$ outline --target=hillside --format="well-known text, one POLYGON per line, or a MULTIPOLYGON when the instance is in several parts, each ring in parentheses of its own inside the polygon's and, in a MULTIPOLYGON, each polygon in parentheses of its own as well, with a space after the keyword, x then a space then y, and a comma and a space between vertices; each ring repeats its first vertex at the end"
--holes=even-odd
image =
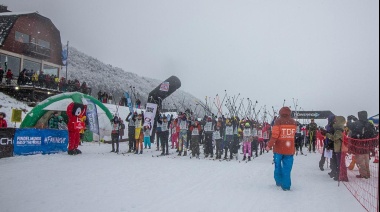
MULTIPOLYGON (((113 93, 114 101, 118 102, 125 91, 131 91, 131 86, 135 88, 135 92, 136 98, 140 99, 143 105, 146 103, 149 92, 159 85, 162 81, 145 77, 141 77, 134 73, 128 72, 120 68, 115 67, 103 63, 97 59, 87 55, 70 46, 69 52, 68 80, 78 79, 82 82, 85 81, 92 90, 92 96, 96 97, 99 90, 109 93, 113 93)), ((177 105, 179 110, 183 110, 183 107, 195 109, 195 100, 199 100, 190 94, 179 89, 163 102, 163 109, 175 109, 177 105)), ((65 68, 63 68, 61 76, 65 76, 65 68)), ((168 75, 165 79, 169 77, 168 75)))

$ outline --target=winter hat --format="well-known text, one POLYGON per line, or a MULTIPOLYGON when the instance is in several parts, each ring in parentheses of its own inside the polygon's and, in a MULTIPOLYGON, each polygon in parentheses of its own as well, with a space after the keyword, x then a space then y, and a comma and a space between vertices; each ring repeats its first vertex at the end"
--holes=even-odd
POLYGON ((0 112, 0 115, 4 116, 2 117, 5 118, 6 116, 7 115, 3 112, 0 112))

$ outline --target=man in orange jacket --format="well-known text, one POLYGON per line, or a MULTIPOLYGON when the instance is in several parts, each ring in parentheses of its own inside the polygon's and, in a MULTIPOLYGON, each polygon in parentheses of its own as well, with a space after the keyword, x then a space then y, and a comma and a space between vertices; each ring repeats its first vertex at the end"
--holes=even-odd
POLYGON ((296 125, 296 121, 291 118, 291 111, 289 107, 284 107, 279 110, 280 117, 276 120, 272 129, 272 135, 266 149, 268 152, 273 146, 275 168, 274 173, 274 177, 277 186, 281 186, 284 191, 290 190, 291 184, 291 172, 293 164, 293 156, 295 153, 295 145, 294 141, 295 139, 296 125))

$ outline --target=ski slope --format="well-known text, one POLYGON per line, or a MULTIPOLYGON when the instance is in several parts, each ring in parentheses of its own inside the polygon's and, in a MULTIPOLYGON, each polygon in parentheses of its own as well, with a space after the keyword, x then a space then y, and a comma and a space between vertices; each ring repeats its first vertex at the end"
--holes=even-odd
MULTIPOLYGON (((203 154, 200 159, 176 156, 175 150, 170 150, 172 154, 168 156, 155 157, 161 153, 152 149, 145 149, 143 155, 110 153, 111 144, 85 143, 79 148, 84 154, 75 156, 70 156, 65 153, 50 155, 21 156, 0 159, 1 180, 0 185, 0 207, 2 212, 25 211, 65 211, 127 211, 160 212, 173 211, 190 212, 234 211, 365 211, 343 184, 339 184, 327 176, 328 169, 320 171, 317 165, 321 154, 315 153, 310 153, 306 156, 299 155, 295 157, 292 173, 292 184, 291 191, 284 191, 275 186, 273 177, 272 152, 266 153, 247 163, 236 161, 224 161, 203 159, 203 154)), ((124 141, 120 146, 121 152, 127 151, 127 145, 124 141)))

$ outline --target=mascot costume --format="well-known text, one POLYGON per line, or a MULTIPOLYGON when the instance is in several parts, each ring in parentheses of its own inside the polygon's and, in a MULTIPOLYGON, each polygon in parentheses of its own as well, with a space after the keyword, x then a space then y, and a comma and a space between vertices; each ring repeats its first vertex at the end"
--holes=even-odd
POLYGON ((81 121, 82 119, 85 115, 87 106, 81 103, 75 103, 73 102, 68 105, 67 109, 68 123, 69 141, 68 150, 68 154, 71 155, 81 154, 81 152, 78 148, 78 146, 80 142, 80 131, 85 128, 85 124, 81 121))

